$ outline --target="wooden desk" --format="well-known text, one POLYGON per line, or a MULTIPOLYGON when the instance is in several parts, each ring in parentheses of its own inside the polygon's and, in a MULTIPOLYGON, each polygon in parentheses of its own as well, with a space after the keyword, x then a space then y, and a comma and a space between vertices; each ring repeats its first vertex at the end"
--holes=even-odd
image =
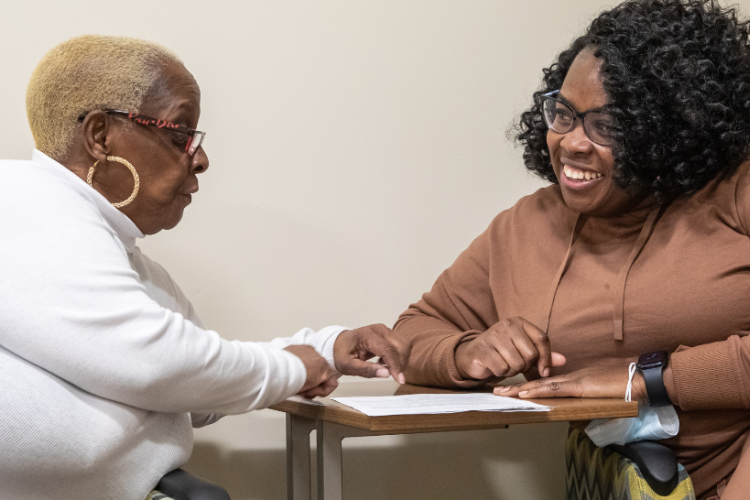
MULTIPOLYGON (((287 500, 311 500, 310 432, 316 430, 317 450, 318 500, 342 500, 342 439, 351 437, 504 428, 510 425, 562 421, 589 420, 595 418, 612 418, 633 417, 638 415, 638 402, 628 403, 621 399, 539 399, 534 402, 552 407, 552 412, 471 412, 440 414, 370 417, 351 408, 333 401, 329 397, 316 400, 319 405, 287 400, 270 408, 287 413, 287 500)), ((366 380, 343 383, 331 396, 335 397, 356 396, 385 396, 424 393, 450 393, 454 391, 407 385, 401 386, 394 381, 366 380)))

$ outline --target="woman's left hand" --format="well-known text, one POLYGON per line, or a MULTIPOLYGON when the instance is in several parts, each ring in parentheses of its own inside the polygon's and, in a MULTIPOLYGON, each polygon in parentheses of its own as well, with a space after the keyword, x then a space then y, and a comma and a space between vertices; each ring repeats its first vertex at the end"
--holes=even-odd
MULTIPOLYGON (((582 398, 624 398, 627 386, 629 365, 633 360, 614 360, 610 362, 578 370, 565 375, 542 378, 529 382, 508 386, 499 386, 494 389, 495 395, 519 397, 524 399, 537 398, 573 397, 582 398)), ((647 397, 643 380, 641 374, 636 372, 633 379, 632 394, 632 401, 646 401, 647 397)))

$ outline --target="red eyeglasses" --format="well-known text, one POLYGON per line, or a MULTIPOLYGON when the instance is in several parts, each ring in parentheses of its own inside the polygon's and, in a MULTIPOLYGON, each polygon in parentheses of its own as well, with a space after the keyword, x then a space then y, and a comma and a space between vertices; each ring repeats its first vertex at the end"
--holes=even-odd
POLYGON ((204 140, 206 133, 164 120, 154 118, 126 111, 106 109, 104 112, 108 114, 114 114, 121 115, 141 125, 151 126, 172 131, 177 133, 187 135, 187 140, 185 146, 185 151, 189 156, 193 156, 204 140))

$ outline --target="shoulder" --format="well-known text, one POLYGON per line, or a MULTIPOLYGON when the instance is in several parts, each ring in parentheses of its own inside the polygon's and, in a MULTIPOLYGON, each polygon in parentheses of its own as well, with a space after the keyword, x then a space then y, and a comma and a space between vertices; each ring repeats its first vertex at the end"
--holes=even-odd
POLYGON ((507 258, 513 260, 527 257, 531 254, 566 251, 578 214, 570 210, 564 202, 559 186, 552 185, 537 191, 518 200, 515 205, 495 216, 487 229, 473 241, 465 251, 466 255, 477 261, 495 261, 507 258))
POLYGON ((664 227, 676 226, 688 228, 692 231, 702 228, 706 229, 715 228, 719 225, 728 227, 741 234, 750 235, 750 160, 742 164, 730 175, 718 176, 697 192, 689 196, 679 198, 670 203, 660 220, 659 226, 664 227))
POLYGON ((18 246, 41 245, 60 250, 60 246, 80 247, 93 245, 95 241, 111 241, 114 231, 105 221, 92 198, 87 192, 88 186, 70 172, 31 161, 0 161, 0 213, 12 213, 14 217, 0 217, 0 231, 3 235, 6 246, 13 240, 18 246))
POLYGON ((746 161, 739 167, 737 172, 731 177, 734 182, 734 196, 733 200, 735 205, 737 218, 744 231, 745 234, 750 234, 747 229, 750 229, 750 161, 746 161))
POLYGON ((699 217, 712 220, 717 219, 722 223, 743 234, 750 234, 750 180, 750 161, 746 161, 739 166, 735 172, 727 176, 720 176, 711 181, 702 189, 688 198, 675 200, 669 210, 673 213, 682 217, 692 218, 699 217))
POLYGON ((57 171, 49 166, 29 160, 0 160, 0 178, 7 182, 3 182, 3 187, 7 187, 8 182, 15 183, 20 187, 36 183, 41 183, 45 185, 49 183, 53 184, 59 182, 63 182, 67 181, 62 173, 57 171))
POLYGON ((86 186, 75 185, 84 181, 77 178, 70 172, 63 172, 46 165, 32 161, 12 160, 0 160, 0 203, 4 204, 23 205, 42 207, 59 207, 63 209, 73 207, 80 203, 93 205, 92 201, 81 188, 86 186))
POLYGON ((545 239, 558 237, 569 238, 571 232, 578 214, 570 210, 565 203, 558 185, 551 185, 519 199, 513 207, 498 214, 491 223, 488 233, 507 238, 514 235, 545 239))

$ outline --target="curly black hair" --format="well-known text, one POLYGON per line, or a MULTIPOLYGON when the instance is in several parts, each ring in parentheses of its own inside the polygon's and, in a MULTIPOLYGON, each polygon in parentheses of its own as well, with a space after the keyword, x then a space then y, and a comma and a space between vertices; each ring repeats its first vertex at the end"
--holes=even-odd
POLYGON ((649 194, 660 204, 696 192, 717 176, 731 175, 750 154, 750 49, 748 45, 749 21, 739 21, 736 9, 722 9, 714 0, 629 0, 598 16, 583 35, 576 39, 544 73, 542 88, 534 94, 534 105, 521 115, 515 139, 524 146, 524 162, 528 170, 556 184, 546 140, 547 129, 538 102, 541 94, 560 89, 573 60, 584 48, 594 47, 596 56, 603 59, 601 70, 610 110, 614 116, 616 145, 613 149, 617 185, 631 192, 649 194))

